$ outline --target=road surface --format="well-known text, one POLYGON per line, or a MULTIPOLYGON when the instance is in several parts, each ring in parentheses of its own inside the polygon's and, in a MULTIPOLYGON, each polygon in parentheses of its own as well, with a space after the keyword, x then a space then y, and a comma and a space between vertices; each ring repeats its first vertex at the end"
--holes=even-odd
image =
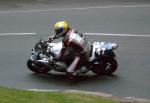
POLYGON ((17 3, 18 7, 14 6, 10 3, 3 2, 4 5, 0 6, 0 61, 0 85, 9 87, 25 89, 33 89, 56 90, 69 90, 71 89, 89 91, 96 91, 108 93, 117 96, 127 97, 128 96, 139 97, 150 98, 150 81, 149 83, 150 75, 150 54, 149 56, 150 50, 150 5, 148 1, 144 1, 140 0, 136 2, 133 0, 133 2, 115 2, 100 2, 96 1, 96 0, 92 2, 89 0, 89 2, 83 4, 76 1, 72 6, 65 4, 61 5, 56 3, 47 3, 49 4, 40 3, 32 5, 27 3, 22 4, 18 4, 17 3), (118 50, 116 51, 118 63, 119 64, 118 69, 113 76, 106 76, 96 77, 90 74, 76 81, 71 81, 64 77, 64 75, 52 74, 50 73, 46 75, 42 74, 35 74, 28 70, 26 66, 26 62, 30 55, 31 50, 33 45, 42 37, 48 37, 49 32, 53 33, 53 24, 57 21, 63 19, 68 20, 73 27, 82 32, 84 32, 91 35, 85 35, 91 43, 98 41, 106 41, 115 42, 119 44, 118 50), (104 35, 94 35, 97 34, 104 33, 109 34, 113 34, 108 36, 104 35), (38 9, 37 5, 41 5, 38 9))

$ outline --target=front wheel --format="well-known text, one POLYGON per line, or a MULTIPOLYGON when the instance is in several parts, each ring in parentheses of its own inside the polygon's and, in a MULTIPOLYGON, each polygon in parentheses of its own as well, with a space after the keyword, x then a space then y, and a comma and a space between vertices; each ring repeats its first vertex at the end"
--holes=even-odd
POLYGON ((118 65, 117 61, 113 58, 102 58, 95 60, 93 63, 92 67, 92 71, 98 75, 110 75, 116 71, 118 66, 118 65))
POLYGON ((48 67, 44 64, 40 63, 36 63, 36 62, 29 59, 27 62, 27 66, 29 69, 30 70, 33 72, 38 73, 46 73, 50 71, 50 68, 48 67))

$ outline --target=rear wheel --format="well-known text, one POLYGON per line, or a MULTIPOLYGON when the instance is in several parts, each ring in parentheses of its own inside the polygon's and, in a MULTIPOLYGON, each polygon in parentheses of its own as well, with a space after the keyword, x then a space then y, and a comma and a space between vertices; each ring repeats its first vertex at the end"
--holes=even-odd
POLYGON ((110 75, 116 71, 118 66, 118 65, 117 61, 113 58, 102 58, 97 60, 96 60, 93 62, 92 71, 98 75, 110 75))
POLYGON ((36 62, 29 59, 27 62, 27 66, 29 69, 30 70, 33 72, 38 73, 46 73, 50 71, 51 69, 44 64, 40 63, 36 63, 36 62))

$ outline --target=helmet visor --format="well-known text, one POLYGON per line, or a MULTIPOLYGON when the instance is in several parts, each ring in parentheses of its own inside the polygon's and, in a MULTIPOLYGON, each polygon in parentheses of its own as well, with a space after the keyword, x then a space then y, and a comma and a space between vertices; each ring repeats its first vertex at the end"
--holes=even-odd
POLYGON ((59 28, 55 30, 55 33, 58 35, 63 33, 64 29, 63 28, 59 28))

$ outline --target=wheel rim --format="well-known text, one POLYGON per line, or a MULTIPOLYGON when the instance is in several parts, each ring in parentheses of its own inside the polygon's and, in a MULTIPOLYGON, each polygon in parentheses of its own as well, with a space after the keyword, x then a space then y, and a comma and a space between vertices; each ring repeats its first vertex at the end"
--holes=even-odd
POLYGON ((37 72, 40 73, 47 73, 50 69, 43 64, 39 64, 37 67, 37 72))
POLYGON ((31 66, 34 68, 36 68, 36 64, 33 62, 32 61, 31 66))
POLYGON ((37 64, 36 62, 29 60, 27 64, 28 68, 32 71, 38 73, 47 73, 50 69, 43 64, 37 64))
POLYGON ((105 59, 97 60, 95 61, 93 65, 93 72, 94 72, 98 75, 109 75, 113 73, 115 70, 116 72, 117 67, 117 63, 115 59, 111 59, 103 58, 105 59))
POLYGON ((112 68, 112 64, 109 62, 107 62, 104 67, 105 69, 105 71, 109 72, 112 68))
POLYGON ((101 72, 101 66, 99 64, 101 63, 97 61, 93 64, 93 68, 92 66, 94 72, 98 74, 101 74, 102 70, 101 72))
POLYGON ((103 63, 104 63, 102 71, 103 74, 106 75, 112 74, 117 68, 117 63, 115 59, 105 59, 103 63))

